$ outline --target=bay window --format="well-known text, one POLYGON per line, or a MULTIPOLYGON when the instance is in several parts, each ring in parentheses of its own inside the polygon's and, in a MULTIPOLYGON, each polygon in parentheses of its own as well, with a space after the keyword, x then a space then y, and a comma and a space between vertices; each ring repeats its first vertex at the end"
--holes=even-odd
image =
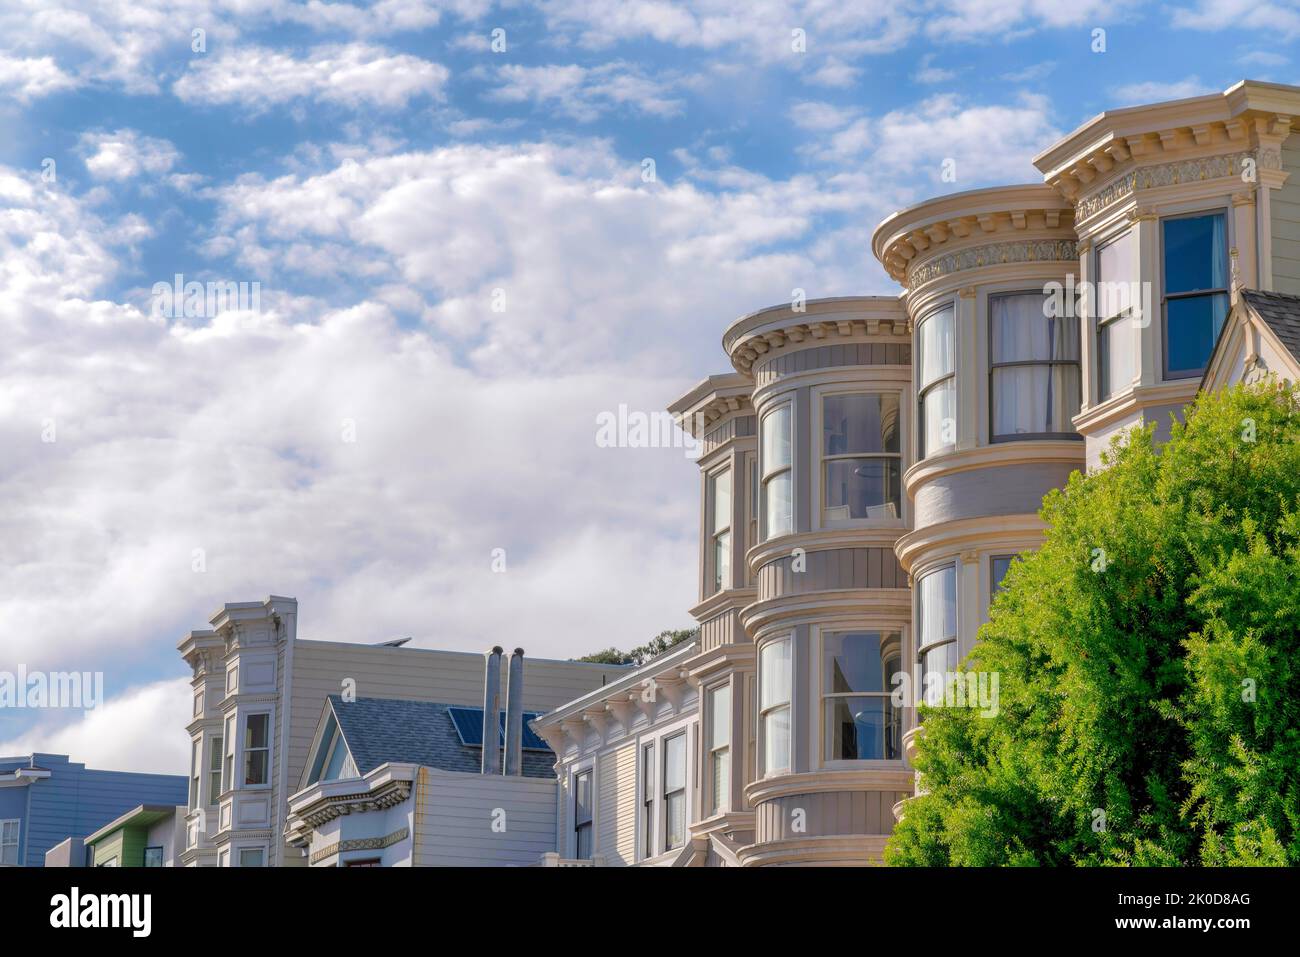
POLYGON ((787 638, 766 643, 761 649, 759 662, 760 710, 759 719, 763 761, 762 772, 766 775, 788 771, 790 767, 791 715, 791 641, 787 638))
POLYGON ((243 746, 244 756, 244 775, 243 784, 246 787, 269 785, 270 753, 270 715, 266 713, 248 714, 245 719, 245 730, 243 746))
POLYGON ((917 587, 918 596, 918 657, 921 668, 921 684, 927 704, 938 704, 942 701, 943 685, 941 680, 932 679, 933 685, 926 680, 931 675, 944 675, 955 671, 958 663, 956 591, 956 565, 949 565, 926 574, 919 579, 917 587))
POLYGON ((641 806, 642 830, 642 858, 654 857, 654 803, 655 785, 654 764, 655 747, 653 743, 647 743, 642 748, 641 806))
POLYGON ((990 297, 990 328, 992 439, 996 441, 1029 438, 1078 436, 1070 420, 1079 412, 1081 389, 1079 350, 1079 322, 1077 316, 1053 317, 1044 315, 1044 294, 1038 292, 990 297))
POLYGON ((710 476, 709 485, 711 556, 711 592, 716 592, 731 586, 730 561, 731 553, 732 497, 731 469, 725 469, 710 476))
POLYGON ((222 769, 223 737, 218 736, 211 738, 208 768, 209 784, 208 804, 215 804, 222 789, 222 769))
POLYGON ((822 516, 825 524, 854 519, 895 518, 899 517, 901 461, 899 397, 896 393, 827 394, 822 401, 823 461, 823 485, 822 516))
POLYGON ((592 855, 593 806, 592 801, 592 771, 588 769, 578 773, 573 777, 574 799, 574 832, 575 858, 582 860, 590 859, 592 855))
POLYGON ((1162 219, 1164 344, 1164 378, 1171 379, 1202 375, 1228 311, 1226 220, 1222 212, 1162 219))
POLYGON ((1134 234, 1131 230, 1099 247, 1096 256, 1095 311, 1097 322, 1098 401, 1102 401, 1121 391, 1132 382, 1136 372, 1136 356, 1132 321, 1141 305, 1133 296, 1136 276, 1134 267, 1135 243, 1134 234))
POLYGON ((190 792, 189 809, 194 810, 201 804, 200 787, 202 767, 201 762, 201 739, 193 739, 192 743, 190 792))
POLYGON ((686 839, 687 813, 687 800, 686 783, 687 767, 686 734, 683 732, 664 739, 663 747, 664 757, 662 795, 665 824, 665 852, 684 846, 686 839))
POLYGON ((228 789, 233 789, 235 785, 234 768, 234 757, 237 741, 235 716, 227 717, 224 726, 224 739, 226 751, 222 777, 223 787, 223 792, 228 789))
POLYGON ((902 711, 893 704, 894 678, 904 670, 900 634, 875 631, 853 631, 825 634, 822 643, 823 677, 823 734, 826 760, 892 760, 901 757, 902 711))
POLYGON ((708 690, 707 699, 707 756, 710 786, 709 803, 710 813, 715 814, 727 810, 730 785, 731 689, 729 684, 722 684, 708 690))
POLYGON ((917 326, 918 368, 918 457, 923 458, 947 446, 956 445, 956 402, 954 309, 950 304, 926 316, 917 326))
POLYGON ((793 529, 793 504, 791 426, 791 406, 786 404, 764 416, 761 429, 761 450, 762 490, 764 525, 763 532, 764 540, 791 533, 793 529))

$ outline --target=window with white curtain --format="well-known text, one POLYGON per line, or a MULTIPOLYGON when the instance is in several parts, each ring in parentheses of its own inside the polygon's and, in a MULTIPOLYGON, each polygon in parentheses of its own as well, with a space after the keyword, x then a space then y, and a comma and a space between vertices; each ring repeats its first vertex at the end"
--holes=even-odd
POLYGON ((709 801, 710 813, 715 814, 727 810, 730 785, 731 690, 730 684, 725 683, 709 689, 707 697, 707 709, 708 727, 706 740, 710 787, 709 801))
POLYGON ((1044 294, 1038 292, 992 296, 989 301, 990 327, 992 437, 994 441, 1048 437, 1078 437, 1070 420, 1079 412, 1081 391, 1079 352, 1079 321, 1077 316, 1053 317, 1044 315, 1044 294))
POLYGON ((826 760, 892 760, 901 757, 902 712, 893 704, 894 678, 903 671, 902 643, 900 634, 878 631, 850 631, 824 634, 822 641, 822 660, 823 734, 826 760))
POLYGON ((765 643, 760 651, 759 664, 760 707, 759 720, 763 759, 762 774, 770 774, 788 771, 790 767, 791 719, 791 641, 787 638, 765 643))
POLYGON ((930 674, 945 674, 955 671, 958 663, 956 577, 956 565, 948 565, 921 576, 917 584, 918 604, 918 657, 921 667, 921 686, 926 696, 926 703, 938 704, 942 696, 942 682, 929 686, 926 680, 930 674))
POLYGON ((955 328, 953 307, 948 305, 926 316, 918 325, 916 338, 918 351, 918 457, 923 458, 945 447, 956 444, 955 328))
POLYGON ((19 842, 21 822, 18 818, 0 821, 0 865, 15 866, 19 865, 19 842))
POLYGON ((1226 219, 1223 213, 1162 219, 1164 343, 1164 376, 1171 379, 1199 376, 1203 373, 1228 312, 1226 219))
POLYGON ((687 763, 686 734, 683 732, 664 739, 663 744, 664 758, 662 795, 664 811, 665 839, 665 852, 684 846, 686 839, 687 817, 687 763))
POLYGON ((822 406, 823 456, 823 481, 822 514, 824 523, 829 524, 848 520, 894 518, 899 517, 901 459, 899 394, 895 393, 836 393, 823 396, 822 406))
POLYGON ((1141 303, 1133 298, 1135 274, 1135 234, 1130 230, 1099 247, 1096 254, 1096 292, 1094 309, 1097 321, 1097 344, 1098 398, 1102 401, 1121 391, 1133 380, 1136 370, 1136 354, 1132 316, 1141 303))
POLYGON ((763 417, 761 429, 761 456, 764 540, 791 533, 793 529, 792 517, 793 505, 791 430, 791 406, 787 403, 763 417))
POLYGON ((709 498, 711 514, 710 529, 711 547, 711 591, 716 592, 731 586, 730 574, 732 491, 731 470, 728 468, 715 473, 709 479, 709 498))

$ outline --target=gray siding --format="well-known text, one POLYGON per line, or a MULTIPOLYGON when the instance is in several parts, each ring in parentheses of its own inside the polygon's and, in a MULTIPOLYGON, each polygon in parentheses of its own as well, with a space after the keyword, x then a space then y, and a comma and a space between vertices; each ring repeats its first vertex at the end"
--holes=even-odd
POLYGON ((1272 254, 1273 291, 1300 296, 1300 136, 1293 135, 1282 144, 1282 168, 1291 174, 1283 188, 1274 191, 1270 197, 1272 254))
POLYGON ((907 577, 898 562, 893 550, 888 548, 861 547, 806 552, 806 571, 798 572, 792 571, 793 558, 788 556, 767 563, 758 570, 758 598, 762 600, 836 589, 891 588, 907 588, 907 577))
POLYGON ((456 773, 422 768, 419 787, 423 790, 414 824, 414 866, 527 866, 539 864, 541 855, 555 850, 556 820, 556 781, 456 773), (491 826, 497 809, 504 813, 505 830, 495 832, 491 826))
POLYGON ((791 838, 843 835, 884 835, 892 833, 894 822, 892 808, 895 803, 910 796, 910 792, 886 791, 844 791, 790 795, 764 802, 755 808, 755 841, 761 843, 791 838), (793 831, 796 810, 801 810, 806 828, 803 832, 793 831))
POLYGON ((919 529, 943 522, 989 516, 1038 513, 1043 498, 1051 489, 1065 486, 1070 472, 1083 468, 1085 451, 1084 446, 1080 441, 1078 464, 1053 462, 1033 464, 1021 464, 975 469, 943 475, 921 486, 915 495, 913 515, 915 527, 919 529))
POLYGON ((802 371, 849 366, 894 365, 911 367, 911 345, 906 343, 866 342, 823 346, 784 351, 771 359, 755 364, 754 369, 756 387, 761 387, 781 377, 802 371))

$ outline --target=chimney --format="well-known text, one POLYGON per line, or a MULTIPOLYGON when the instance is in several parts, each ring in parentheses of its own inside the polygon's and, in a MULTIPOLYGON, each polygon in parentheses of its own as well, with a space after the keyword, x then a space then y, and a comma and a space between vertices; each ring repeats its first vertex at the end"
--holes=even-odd
POLYGON ((508 776, 518 776, 522 774, 523 669, 524 665, 524 650, 516 647, 509 661, 505 738, 504 774, 508 776))
POLYGON ((499 774, 501 753, 498 745, 501 677, 500 673, 503 648, 496 646, 486 655, 483 714, 483 740, 481 774, 499 774))

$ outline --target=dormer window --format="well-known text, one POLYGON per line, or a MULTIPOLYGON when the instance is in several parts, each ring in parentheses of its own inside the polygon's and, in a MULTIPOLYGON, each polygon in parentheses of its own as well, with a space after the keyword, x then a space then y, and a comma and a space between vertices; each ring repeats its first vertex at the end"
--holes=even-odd
POLYGON ((1201 376, 1228 313, 1227 245, 1226 218, 1222 212, 1162 219, 1164 342, 1164 378, 1171 379, 1201 376))

